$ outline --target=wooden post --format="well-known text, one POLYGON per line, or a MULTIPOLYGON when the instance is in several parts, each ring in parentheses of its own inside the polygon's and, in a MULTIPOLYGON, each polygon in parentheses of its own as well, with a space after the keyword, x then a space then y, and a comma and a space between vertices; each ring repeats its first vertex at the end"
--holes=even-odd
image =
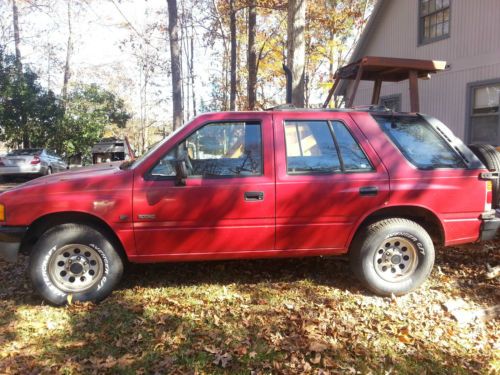
POLYGON ((378 105, 379 101, 382 83, 382 80, 380 79, 376 79, 374 83, 372 98, 371 104, 376 105, 378 105))
POLYGON ((410 111, 413 112, 419 112, 419 99, 418 84, 418 80, 417 71, 415 70, 410 70, 409 73, 409 79, 410 101, 410 111))
POLYGON ((334 82, 332 86, 329 91, 328 95, 322 107, 323 108, 327 108, 337 86, 340 80, 341 79, 337 77, 334 82))
POLYGON ((351 97, 350 96, 349 101, 347 107, 352 107, 353 105, 359 83, 361 79, 363 71, 363 61, 362 61, 359 66, 356 76, 355 80, 351 97))

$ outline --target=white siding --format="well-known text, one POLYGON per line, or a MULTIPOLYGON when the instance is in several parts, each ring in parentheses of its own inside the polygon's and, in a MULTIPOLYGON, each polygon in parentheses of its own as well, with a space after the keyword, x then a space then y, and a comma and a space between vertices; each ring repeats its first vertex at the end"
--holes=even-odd
MULTIPOLYGON (((449 38, 429 44, 418 46, 418 0, 386 0, 372 31, 362 55, 442 60, 446 60, 450 66, 449 70, 432 76, 430 81, 420 80, 420 111, 436 116, 444 122, 460 137, 465 138, 467 84, 472 82, 493 79, 500 79, 500 0, 451 0, 451 21, 449 38)), ((409 111, 408 80, 398 84, 386 83, 382 86, 381 96, 402 93, 402 111, 409 111)), ((354 105, 370 103, 372 83, 361 82, 354 105)), ((348 97, 351 90, 349 86, 348 97)))

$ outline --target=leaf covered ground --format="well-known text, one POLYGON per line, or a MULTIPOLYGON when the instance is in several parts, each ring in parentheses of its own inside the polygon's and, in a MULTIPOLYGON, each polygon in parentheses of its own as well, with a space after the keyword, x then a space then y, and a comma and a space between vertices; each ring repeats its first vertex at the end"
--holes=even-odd
POLYGON ((380 298, 366 292, 352 275, 346 262, 335 258, 321 258, 145 265, 130 265, 121 286, 110 298, 99 304, 76 304, 63 308, 49 306, 33 293, 26 272, 27 258, 22 258, 15 266, 0 261, 0 373, 179 373, 314 373, 318 374, 355 373, 467 374, 500 372, 500 325, 497 319, 459 324, 445 306, 448 301, 459 300, 472 310, 500 304, 500 281, 485 279, 485 264, 500 265, 500 241, 440 250, 431 278, 420 290, 398 298, 380 298))

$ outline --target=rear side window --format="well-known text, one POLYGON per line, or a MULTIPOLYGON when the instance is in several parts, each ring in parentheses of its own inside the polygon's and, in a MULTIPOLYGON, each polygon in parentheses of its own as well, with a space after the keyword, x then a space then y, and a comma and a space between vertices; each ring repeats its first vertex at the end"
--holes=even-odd
POLYGON ((408 160, 414 165, 420 169, 453 168, 465 168, 466 166, 464 162, 457 153, 435 129, 422 118, 413 116, 403 117, 373 116, 383 130, 408 160))
POLYGON ((325 173, 348 172, 360 172, 373 171, 372 165, 346 126, 341 121, 285 121, 285 129, 287 164, 287 174, 325 173))
POLYGON ((331 173, 341 170, 340 162, 333 137, 327 121, 287 121, 285 125, 286 148, 287 154, 287 171, 290 174, 317 173, 331 173))
POLYGON ((333 126, 334 132, 340 151, 344 168, 345 171, 352 172, 357 172, 372 171, 373 168, 366 156, 358 144, 344 124, 339 121, 334 121, 333 126))

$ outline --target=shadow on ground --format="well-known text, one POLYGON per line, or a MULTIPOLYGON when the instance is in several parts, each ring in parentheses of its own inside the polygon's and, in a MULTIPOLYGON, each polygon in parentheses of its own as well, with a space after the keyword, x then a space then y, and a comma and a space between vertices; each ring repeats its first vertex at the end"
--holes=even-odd
POLYGON ((63 309, 48 306, 32 292, 26 276, 26 258, 15 266, 0 262, 0 297, 3 307, 0 313, 0 373, 56 372, 73 373, 90 372, 195 373, 199 372, 216 373, 348 373, 384 373, 388 371, 408 373, 482 373, 498 371, 499 361, 498 355, 499 325, 495 320, 465 325, 457 324, 443 306, 452 299, 462 299, 472 308, 491 306, 499 302, 499 281, 484 279, 485 263, 500 264, 499 241, 440 250, 432 277, 420 290, 396 299, 376 297, 365 291, 350 273, 347 262, 332 258, 315 258, 144 265, 130 265, 119 289, 108 299, 100 304, 76 304, 63 309))

